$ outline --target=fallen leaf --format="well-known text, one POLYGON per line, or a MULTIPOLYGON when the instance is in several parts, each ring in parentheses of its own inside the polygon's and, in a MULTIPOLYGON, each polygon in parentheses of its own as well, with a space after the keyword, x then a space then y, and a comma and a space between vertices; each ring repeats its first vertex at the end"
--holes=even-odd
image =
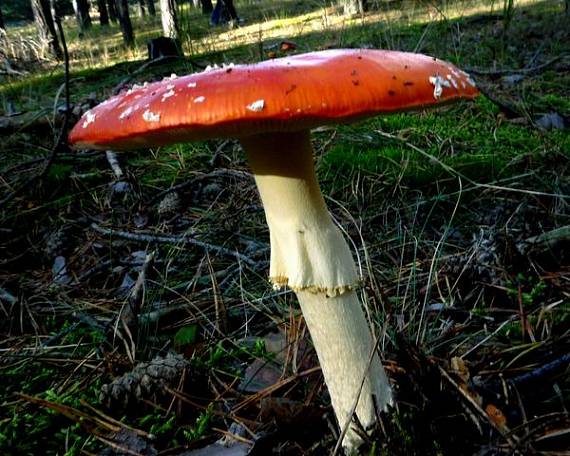
POLYGON ((486 412, 490 420, 497 425, 501 429, 505 427, 507 423, 507 419, 501 410, 493 404, 488 404, 485 408, 485 412, 486 412))

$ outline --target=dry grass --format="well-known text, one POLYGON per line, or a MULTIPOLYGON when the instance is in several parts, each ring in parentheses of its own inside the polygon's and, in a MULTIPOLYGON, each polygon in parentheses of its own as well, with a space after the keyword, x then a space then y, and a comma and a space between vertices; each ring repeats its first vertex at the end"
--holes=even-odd
MULTIPOLYGON (((268 235, 258 196, 237 142, 215 141, 118 156, 125 176, 119 181, 103 154, 62 150, 47 176, 1 211, 0 252, 0 375, 5 388, 1 393, 0 444, 3 454, 33 453, 40 445, 48 453, 94 453, 109 445, 149 445, 171 454, 210 443, 238 422, 241 442, 257 441, 290 454, 322 454, 334 448, 336 432, 323 416, 329 402, 304 325, 291 292, 274 292, 267 287, 268 235), (190 369, 160 394, 138 397, 124 410, 103 410, 98 400, 103 385, 131 371, 137 363, 174 349, 193 361, 190 369), (46 415, 38 406, 59 412, 46 415)), ((543 132, 532 125, 538 114, 555 107, 565 116, 565 59, 546 71, 526 76, 520 86, 503 88, 492 75, 485 79, 499 94, 520 103, 522 115, 512 119, 487 100, 428 113, 396 115, 315 133, 319 174, 332 212, 353 243, 364 278, 362 294, 381 340, 386 367, 398 390, 398 407, 371 441, 371 454, 561 454, 567 441, 569 384, 567 368, 569 302, 568 240, 553 245, 529 241, 568 226, 568 131, 543 132)), ((341 45, 379 45, 410 50, 426 48, 442 56, 477 65, 511 67, 527 51, 538 65, 568 51, 566 41, 556 42, 548 25, 562 20, 551 5, 534 2, 518 3, 520 23, 511 24, 510 51, 501 40, 501 23, 476 17, 499 10, 503 4, 464 3, 400 8, 386 4, 362 18, 345 18, 327 4, 286 2, 276 4, 237 2, 238 10, 249 22, 237 29, 209 29, 199 13, 185 9, 192 46, 185 42, 192 60, 258 60, 274 40, 293 39, 303 51, 341 45), (470 17, 476 22, 452 22, 456 17, 470 17)), ((120 60, 142 60, 142 46, 126 52, 116 29, 96 30, 82 42, 73 37, 73 21, 67 21, 73 69, 88 68, 72 84, 74 102, 93 103, 86 94, 105 94, 139 63, 112 65, 120 60)), ((39 169, 55 133, 50 129, 19 131, 3 137, 1 190, 7 194, 39 169)), ((30 76, 10 79, 2 88, 3 100, 33 109, 41 104, 51 115, 59 85, 23 62, 41 62, 43 71, 58 70, 29 47, 14 45, 9 54, 30 76)), ((142 79, 170 74, 172 67, 136 74, 142 79)), ((158 25, 147 22, 138 43, 158 32, 158 25)), ((34 33, 32 28, 10 29, 12 39, 34 33)))

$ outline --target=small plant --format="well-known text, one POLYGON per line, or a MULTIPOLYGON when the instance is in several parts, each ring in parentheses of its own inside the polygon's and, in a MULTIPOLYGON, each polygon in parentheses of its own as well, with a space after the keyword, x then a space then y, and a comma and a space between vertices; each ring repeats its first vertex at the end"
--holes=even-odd
POLYGON ((539 278, 533 277, 528 277, 521 273, 519 273, 515 279, 507 282, 507 294, 512 297, 515 301, 519 301, 519 292, 521 302, 524 307, 529 307, 538 304, 543 295, 547 285, 539 278))
POLYGON ((186 439, 190 442, 197 440, 204 437, 210 423, 212 415, 212 406, 210 405, 205 411, 200 414, 196 420, 196 425, 187 429, 183 429, 183 434, 186 439))

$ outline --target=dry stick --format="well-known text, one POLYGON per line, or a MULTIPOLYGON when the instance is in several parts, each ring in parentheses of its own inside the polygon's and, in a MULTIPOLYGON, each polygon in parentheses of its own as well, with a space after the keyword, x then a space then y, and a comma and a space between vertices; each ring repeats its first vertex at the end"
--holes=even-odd
POLYGON ((523 117, 527 117, 514 103, 510 103, 503 100, 501 100, 494 95, 485 84, 483 84, 477 81, 479 91, 494 104, 505 114, 510 118, 523 117))
MULTIPOLYGON (((570 195, 562 194, 557 194, 545 192, 507 187, 490 184, 479 183, 466 176, 422 149, 407 141, 392 134, 379 130, 375 130, 375 132, 382 136, 399 141, 418 153, 441 166, 445 170, 455 177, 460 177, 468 182, 475 188, 481 188, 533 195, 540 196, 554 197, 564 199, 570 199, 570 195)), ((459 192, 454 192, 451 194, 456 194, 459 192)))
POLYGON ((69 68, 69 56, 64 33, 60 18, 56 16, 55 21, 60 36, 64 54, 65 102, 66 107, 61 127, 55 143, 51 150, 50 154, 45 159, 42 171, 38 174, 30 178, 23 184, 0 201, 0 209, 15 198, 17 195, 28 188, 39 179, 44 178, 49 170, 55 159, 59 150, 65 142, 69 120, 70 100, 69 79, 70 81, 69 68))
POLYGON ((557 371, 566 369, 570 360, 570 353, 566 353, 560 357, 527 373, 519 375, 508 380, 508 382, 519 386, 539 381, 546 377, 556 373, 557 371))
POLYGON ((160 235, 140 233, 134 233, 121 231, 117 231, 101 227, 93 222, 90 227, 95 231, 103 235, 116 237, 127 240, 138 242, 174 244, 189 244, 198 246, 210 251, 216 252, 223 255, 232 256, 237 258, 253 267, 257 265, 255 261, 248 257, 235 251, 194 239, 184 235, 180 236, 174 235, 160 235))
POLYGON ((540 65, 535 66, 535 67, 519 69, 488 70, 479 69, 471 67, 467 67, 466 70, 467 72, 478 75, 493 76, 498 76, 512 74, 531 74, 542 70, 549 67, 553 64, 569 55, 570 54, 564 53, 540 65))

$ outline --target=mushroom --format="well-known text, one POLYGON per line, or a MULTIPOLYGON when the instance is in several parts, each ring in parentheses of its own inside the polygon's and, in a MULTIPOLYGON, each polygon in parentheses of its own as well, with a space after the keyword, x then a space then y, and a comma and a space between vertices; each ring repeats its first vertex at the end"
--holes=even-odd
POLYGON ((120 149, 148 147, 209 138, 234 137, 239 139, 247 155, 260 194, 270 232, 271 253, 270 279, 276 289, 287 286, 295 292, 315 347, 339 426, 348 428, 343 441, 344 448, 352 452, 362 441, 356 424, 351 422, 354 403, 357 420, 366 431, 375 424, 378 411, 385 410, 392 402, 391 387, 383 369, 365 313, 357 295, 359 279, 348 245, 329 214, 315 174, 309 129, 322 125, 351 121, 379 114, 426 107, 456 100, 474 98, 479 92, 467 74, 445 61, 419 54, 377 50, 327 50, 282 58, 251 65, 232 65, 182 77, 172 77, 160 82, 137 86, 110 99, 87 112, 70 133, 69 141, 76 148, 120 149))

